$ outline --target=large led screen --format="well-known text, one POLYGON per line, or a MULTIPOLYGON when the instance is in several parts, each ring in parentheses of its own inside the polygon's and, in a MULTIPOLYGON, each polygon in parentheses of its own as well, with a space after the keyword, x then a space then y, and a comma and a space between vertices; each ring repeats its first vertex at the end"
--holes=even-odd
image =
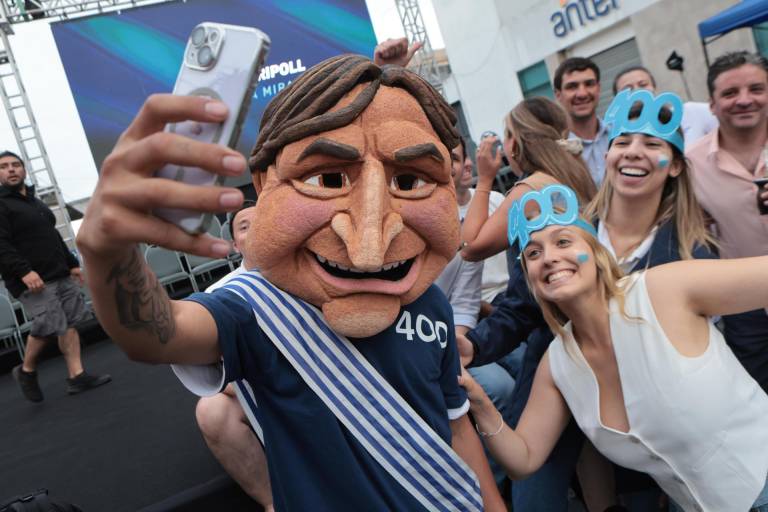
POLYGON ((188 0, 184 2, 172 2, 54 24, 52 30, 79 114, 98 168, 113 146, 119 135, 128 125, 147 96, 153 93, 172 91, 188 36, 196 25, 204 21, 253 26, 267 33, 271 39, 271 48, 254 95, 249 117, 243 130, 238 149, 247 156, 255 140, 262 112, 273 96, 307 68, 329 57, 344 53, 372 54, 376 41, 365 0, 188 0))

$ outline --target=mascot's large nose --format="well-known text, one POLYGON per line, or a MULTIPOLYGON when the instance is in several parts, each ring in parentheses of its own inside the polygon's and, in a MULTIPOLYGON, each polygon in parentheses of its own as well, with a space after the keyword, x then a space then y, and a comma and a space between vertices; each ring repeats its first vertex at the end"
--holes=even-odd
POLYGON ((371 272, 379 270, 384 264, 384 257, 391 242, 403 229, 402 217, 392 210, 385 170, 380 162, 375 160, 366 160, 359 176, 353 186, 350 212, 339 212, 333 217, 331 227, 344 242, 353 266, 358 269, 371 272))

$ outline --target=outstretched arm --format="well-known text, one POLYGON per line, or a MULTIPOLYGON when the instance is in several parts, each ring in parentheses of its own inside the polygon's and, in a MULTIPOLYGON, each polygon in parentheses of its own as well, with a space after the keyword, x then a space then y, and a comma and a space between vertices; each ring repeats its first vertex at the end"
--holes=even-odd
POLYGON ((548 354, 545 354, 536 372, 531 393, 516 430, 512 429, 504 423, 500 414, 479 385, 464 371, 459 382, 466 388, 470 399, 471 409, 479 431, 485 433, 484 441, 494 459, 504 467, 510 477, 514 479, 523 479, 530 475, 543 465, 563 432, 570 418, 570 412, 562 396, 553 381, 549 367, 548 354))
POLYGON ((688 260, 675 262, 648 269, 646 276, 646 282, 655 311, 667 306, 674 307, 675 303, 679 304, 690 313, 706 316, 727 315, 768 307, 768 256, 725 260, 688 260))
POLYGON ((242 201, 242 194, 235 189, 193 186, 153 177, 154 171, 167 163, 204 168, 219 174, 238 175, 246 168, 244 157, 229 148, 199 142, 163 131, 167 123, 188 120, 204 122, 221 122, 227 116, 226 105, 201 97, 158 95, 149 98, 103 164, 99 181, 78 235, 77 243, 86 263, 96 314, 107 332, 131 358, 151 362, 172 362, 198 364, 215 362, 218 358, 217 330, 214 320, 205 308, 192 302, 170 300, 162 286, 139 252, 138 243, 145 242, 188 253, 220 257, 226 255, 230 245, 206 235, 193 236, 151 214, 159 207, 190 209, 210 212, 236 208, 242 201))

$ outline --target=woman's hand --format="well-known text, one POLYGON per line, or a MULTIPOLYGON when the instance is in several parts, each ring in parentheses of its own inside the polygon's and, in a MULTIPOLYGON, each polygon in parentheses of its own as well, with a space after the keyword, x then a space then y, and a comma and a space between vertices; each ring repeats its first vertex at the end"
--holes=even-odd
POLYGON ((498 424, 498 412, 494 405, 481 386, 474 379, 465 368, 462 368, 462 372, 458 379, 461 386, 465 388, 470 402, 470 409, 479 426, 481 417, 487 416, 490 418, 495 418, 496 424, 498 424))
POLYGON ((502 165, 502 150, 497 137, 487 137, 481 141, 477 151, 477 162, 478 180, 491 185, 502 165), (495 157, 493 153, 493 147, 496 147, 495 157))

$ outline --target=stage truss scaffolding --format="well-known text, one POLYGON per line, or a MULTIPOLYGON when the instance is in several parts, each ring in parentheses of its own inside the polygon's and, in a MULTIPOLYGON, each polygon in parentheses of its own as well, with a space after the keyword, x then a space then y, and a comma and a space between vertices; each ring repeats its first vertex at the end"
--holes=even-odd
POLYGON ((410 43, 422 41, 422 47, 415 55, 409 67, 421 76, 444 96, 444 91, 442 82, 434 52, 427 33, 419 5, 418 0, 394 0, 397 8, 405 34, 410 43))
POLYGON ((98 14, 163 2, 169 0, 110 0, 88 1, 62 0, 28 0, 24 1, 2 0, 0 18, 0 96, 22 158, 25 162, 28 176, 35 186, 36 195, 50 207, 56 218, 56 227, 69 248, 75 250, 74 233, 69 215, 42 138, 11 47, 10 40, 14 33, 13 25, 45 19, 61 20, 90 15, 98 14))

